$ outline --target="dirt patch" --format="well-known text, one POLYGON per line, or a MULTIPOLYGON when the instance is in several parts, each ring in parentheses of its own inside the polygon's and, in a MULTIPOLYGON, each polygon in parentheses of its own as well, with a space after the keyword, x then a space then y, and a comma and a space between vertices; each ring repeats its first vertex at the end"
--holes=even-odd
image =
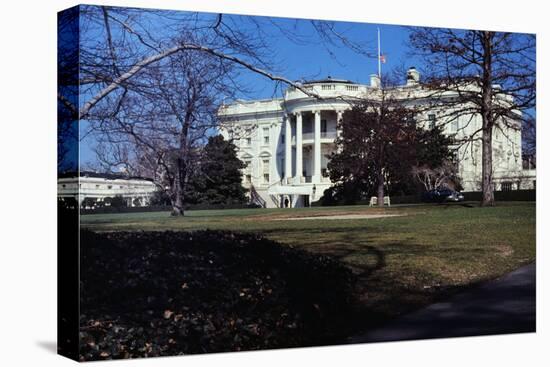
POLYGON ((512 255, 514 251, 513 252, 513 248, 509 245, 505 244, 499 244, 495 246, 496 249, 498 254, 503 257, 508 257, 512 255))
POLYGON ((269 222, 275 220, 297 219, 313 217, 324 217, 337 216, 366 214, 371 215, 383 215, 387 214, 387 211, 383 209, 369 208, 369 209, 360 211, 356 210, 344 210, 340 209, 319 211, 315 209, 301 211, 285 210, 283 209, 277 212, 266 214, 256 215, 244 218, 242 220, 251 221, 269 222))
POLYGON ((323 215, 317 216, 299 217, 279 218, 275 218, 272 220, 317 220, 321 219, 326 220, 333 220, 356 219, 373 219, 391 217, 395 217, 404 216, 407 214, 340 214, 338 215, 323 215))

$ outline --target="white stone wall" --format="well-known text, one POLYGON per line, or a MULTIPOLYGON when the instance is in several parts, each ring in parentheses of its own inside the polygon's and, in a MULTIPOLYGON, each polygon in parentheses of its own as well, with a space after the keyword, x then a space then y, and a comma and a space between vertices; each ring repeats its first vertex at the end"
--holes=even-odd
POLYGON ((110 179, 98 177, 84 177, 71 177, 58 179, 58 197, 72 197, 77 198, 80 205, 85 198, 93 198, 102 201, 109 197, 121 196, 128 200, 129 206, 134 206, 133 199, 138 198, 141 200, 141 205, 145 206, 149 205, 151 197, 157 189, 156 185, 151 181, 139 179, 110 179))
MULTIPOLYGON (((323 100, 314 99, 293 88, 289 88, 282 99, 255 101, 240 101, 221 108, 219 114, 223 122, 221 132, 227 138, 234 137, 233 130, 237 127, 249 126, 253 127, 248 135, 235 141, 239 149, 239 158, 250 163, 250 169, 245 171, 243 183, 246 187, 253 185, 269 207, 276 207, 278 200, 269 195, 270 187, 277 186, 307 187, 310 191, 309 200, 317 200, 330 185, 328 178, 314 177, 314 128, 315 111, 321 111, 321 120, 326 120, 327 135, 321 134, 321 168, 326 168, 327 162, 325 155, 329 154, 334 147, 333 143, 336 127, 337 112, 341 113, 352 106, 341 98, 377 98, 379 90, 370 86, 353 84, 341 81, 328 81, 304 86, 310 90, 323 96, 323 100), (296 113, 302 115, 302 153, 304 178, 296 178, 296 113), (286 122, 291 119, 291 178, 284 180, 286 152, 286 122), (270 159, 269 182, 264 181, 262 165, 263 159, 270 159), (264 127, 269 129, 269 144, 265 144, 263 137, 264 127), (250 174, 250 183, 245 175, 250 174), (316 195, 312 192, 315 186, 316 195), (250 144, 245 143, 250 138, 250 144)), ((533 174, 525 176, 522 172, 521 149, 521 132, 519 128, 512 128, 500 122, 493 135, 494 178, 497 190, 501 188, 501 182, 516 182, 517 187, 527 187, 528 183, 519 185, 518 181, 533 182, 533 174)), ((444 133, 454 135, 458 140, 473 134, 481 128, 481 115, 462 116, 455 122, 449 121, 449 105, 444 107, 433 108, 419 116, 417 122, 426 128, 430 127, 429 114, 436 114, 436 124, 444 125, 444 133)), ((481 141, 474 141, 459 146, 457 154, 459 167, 459 173, 465 191, 476 191, 481 189, 481 141)), ((416 101, 426 96, 426 92, 416 83, 394 89, 394 96, 400 99, 416 101)), ((304 198, 299 197, 292 199, 299 207, 304 198)), ((481 131, 475 136, 481 138, 481 131)))

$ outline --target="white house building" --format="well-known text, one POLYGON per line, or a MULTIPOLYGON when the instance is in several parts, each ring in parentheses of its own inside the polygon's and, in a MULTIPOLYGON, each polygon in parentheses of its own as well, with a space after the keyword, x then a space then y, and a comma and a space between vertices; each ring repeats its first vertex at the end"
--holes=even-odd
POLYGON ((122 175, 107 174, 103 174, 92 172, 80 172, 80 176, 75 173, 65 174, 58 178, 58 198, 76 198, 80 207, 85 198, 89 198, 103 203, 107 198, 112 198, 119 196, 125 200, 128 206, 148 206, 152 196, 157 189, 156 185, 151 180, 138 177, 126 177, 122 175))
MULTIPOLYGON (((243 185, 251 189, 254 199, 267 207, 301 207, 319 199, 332 183, 326 175, 328 156, 335 148, 334 141, 338 133, 336 125, 342 118, 344 111, 351 108, 351 101, 363 98, 380 98, 380 81, 377 75, 372 75, 370 85, 357 84, 351 81, 330 78, 302 83, 303 88, 322 97, 315 98, 295 88, 287 88, 282 98, 247 101, 238 100, 220 108, 219 115, 222 121, 221 132, 226 139, 233 139, 238 148, 238 157, 248 165, 243 172, 243 185)), ((533 188, 535 179, 533 170, 526 173, 522 171, 521 138, 521 127, 518 121, 494 128, 493 147, 495 190, 524 189, 533 188)), ((436 107, 421 112, 422 116, 418 116, 417 122, 427 128, 436 124, 444 124, 444 133, 455 136, 457 140, 473 134, 481 128, 481 115, 461 116, 450 122, 447 117, 448 105, 446 111, 436 107)), ((465 191, 477 191, 481 189, 481 141, 474 141, 457 147, 458 172, 465 191)), ((432 95, 420 82, 420 75, 414 67, 407 71, 407 84, 391 89, 393 97, 415 104, 425 103, 432 95)))

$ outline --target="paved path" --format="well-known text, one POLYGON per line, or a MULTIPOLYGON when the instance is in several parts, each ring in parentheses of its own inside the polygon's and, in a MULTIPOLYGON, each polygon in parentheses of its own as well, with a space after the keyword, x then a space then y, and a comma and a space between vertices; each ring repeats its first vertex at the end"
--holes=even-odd
POLYGON ((351 338, 350 343, 391 341, 481 335, 486 335, 525 332, 534 332, 536 327, 536 309, 535 264, 530 264, 514 271, 498 279, 486 283, 469 291, 457 295, 445 302, 438 303, 400 318, 379 329, 351 338))

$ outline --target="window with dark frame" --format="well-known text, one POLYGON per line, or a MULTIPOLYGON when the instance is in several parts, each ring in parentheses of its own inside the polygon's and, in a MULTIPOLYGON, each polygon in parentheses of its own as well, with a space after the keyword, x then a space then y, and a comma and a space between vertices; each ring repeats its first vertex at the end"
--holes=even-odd
POLYGON ((436 126, 436 115, 434 114, 429 114, 428 117, 429 123, 429 127, 430 129, 434 129, 436 126))
POLYGON ((501 185, 501 191, 512 191, 513 189, 513 183, 511 182, 503 182, 501 185))
POLYGON ((264 139, 263 141, 265 145, 269 144, 269 128, 263 128, 263 139, 264 139))

